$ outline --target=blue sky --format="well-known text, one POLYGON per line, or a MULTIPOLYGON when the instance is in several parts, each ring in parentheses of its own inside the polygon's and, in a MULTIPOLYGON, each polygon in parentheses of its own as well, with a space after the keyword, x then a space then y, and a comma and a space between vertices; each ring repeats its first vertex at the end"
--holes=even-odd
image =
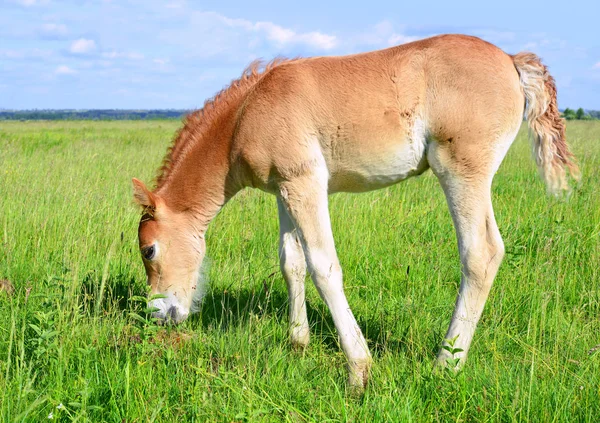
POLYGON ((440 1, 383 2, 372 0, 359 2, 314 0, 268 2, 260 0, 152 1, 113 1, 0 0, 0 108, 14 109, 49 108, 199 108, 205 100, 237 77, 248 63, 257 58, 270 59, 278 55, 290 56, 337 55, 378 49, 441 33, 465 33, 481 37, 512 53, 528 49, 541 56, 557 80, 560 107, 600 109, 600 1, 560 2, 563 7, 551 6, 559 2, 532 0, 528 1, 440 1))

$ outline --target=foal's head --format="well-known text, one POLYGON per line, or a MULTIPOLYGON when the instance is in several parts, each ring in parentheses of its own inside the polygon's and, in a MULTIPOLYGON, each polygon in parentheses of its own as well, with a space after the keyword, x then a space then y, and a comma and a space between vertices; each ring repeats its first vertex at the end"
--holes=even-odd
POLYGON ((201 297, 203 288, 201 281, 201 266, 205 253, 205 242, 204 237, 195 225, 195 221, 190 213, 173 211, 168 207, 163 198, 147 189, 142 182, 134 178, 133 181, 135 201, 143 207, 143 212, 138 229, 139 245, 149 284, 151 288, 150 295, 162 294, 167 297, 152 300, 150 306, 159 309, 152 315, 159 319, 178 323, 186 319, 194 305, 201 297))

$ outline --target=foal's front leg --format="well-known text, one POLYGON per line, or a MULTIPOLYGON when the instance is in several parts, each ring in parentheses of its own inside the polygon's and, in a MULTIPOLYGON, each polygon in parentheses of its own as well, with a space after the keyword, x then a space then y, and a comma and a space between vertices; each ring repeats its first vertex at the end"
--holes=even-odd
POLYGON ((296 229, 286 210, 280 198, 277 199, 280 227, 279 254, 281 270, 287 285, 289 308, 290 339, 293 346, 302 349, 308 345, 310 336, 306 310, 305 291, 306 261, 300 240, 296 229))
POLYGON ((367 381, 372 360, 366 341, 348 304, 343 288, 342 272, 335 249, 328 210, 327 183, 327 169, 318 169, 309 174, 280 184, 280 198, 299 233, 309 270, 316 287, 331 312, 340 340, 341 346, 348 360, 349 374, 349 385, 362 389, 367 381))

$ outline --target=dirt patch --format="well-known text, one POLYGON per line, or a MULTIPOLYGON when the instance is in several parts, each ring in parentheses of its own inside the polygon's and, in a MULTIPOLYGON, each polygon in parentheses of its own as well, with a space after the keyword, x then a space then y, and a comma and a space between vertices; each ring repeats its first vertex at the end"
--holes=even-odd
POLYGON ((10 281, 5 279, 0 279, 0 292, 5 292, 11 295, 14 293, 14 287, 10 281))
POLYGON ((166 346, 171 346, 177 349, 181 347, 186 343, 195 337, 191 334, 183 332, 175 332, 161 331, 156 334, 154 338, 154 342, 158 344, 162 344, 166 346))

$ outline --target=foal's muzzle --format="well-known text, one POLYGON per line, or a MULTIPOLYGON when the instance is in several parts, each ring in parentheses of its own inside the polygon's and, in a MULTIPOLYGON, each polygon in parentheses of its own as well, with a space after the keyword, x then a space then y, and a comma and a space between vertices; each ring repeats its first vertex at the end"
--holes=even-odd
POLYGON ((159 320, 159 324, 177 324, 185 320, 189 316, 189 311, 180 304, 176 297, 172 294, 166 294, 169 295, 165 298, 154 299, 149 302, 149 306, 158 309, 152 313, 153 317, 159 320))

